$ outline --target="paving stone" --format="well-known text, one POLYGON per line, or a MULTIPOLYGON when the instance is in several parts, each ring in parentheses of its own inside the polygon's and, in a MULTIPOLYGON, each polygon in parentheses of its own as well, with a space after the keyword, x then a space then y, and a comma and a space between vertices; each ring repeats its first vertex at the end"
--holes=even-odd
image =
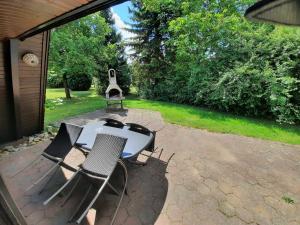
POLYGON ((233 192, 232 187, 229 185, 223 182, 218 185, 220 186, 218 186, 221 191, 225 194, 232 194, 233 192))
POLYGON ((155 223, 155 225, 171 225, 171 223, 167 215, 163 214, 160 214, 160 215, 155 223))
POLYGON ((233 217, 228 219, 228 224, 233 225, 243 225, 250 224, 243 221, 237 217, 233 217))
POLYGON ((254 222, 254 220, 252 212, 250 212, 250 211, 240 207, 236 207, 238 208, 235 208, 236 216, 241 220, 249 224, 250 223, 254 222))
POLYGON ((142 225, 141 220, 140 222, 139 218, 135 217, 128 217, 125 222, 124 225, 142 225))
POLYGON ((228 217, 232 217, 235 216, 235 209, 231 204, 226 201, 221 201, 219 204, 219 208, 220 212, 221 212, 228 217))
POLYGON ((151 223, 153 224, 156 219, 156 214, 153 209, 149 207, 147 209, 146 207, 142 210, 141 211, 139 215, 138 215, 140 219, 140 221, 144 224, 151 224, 151 223))
MULTIPOLYGON (((165 123, 159 113, 138 109, 131 109, 124 114, 108 114, 101 110, 77 116, 65 121, 76 124, 83 125, 89 122, 98 121, 103 117, 109 117, 129 122, 136 122, 157 130, 156 143, 158 150, 147 161, 147 166, 141 167, 129 166, 128 196, 124 197, 115 225, 151 225, 156 224, 171 225, 242 225, 246 224, 255 225, 259 224, 268 225, 293 225, 300 224, 300 181, 299 177, 300 167, 300 147, 295 145, 288 145, 228 134, 219 134, 165 123), (295 204, 288 204, 282 200, 282 196, 288 196, 294 199, 295 204), (174 152, 175 154, 167 165, 167 163, 174 152)), ((38 195, 39 187, 25 193, 27 187, 49 169, 52 164, 49 160, 44 159, 35 164, 30 169, 22 170, 46 148, 50 141, 40 141, 48 135, 39 135, 31 138, 32 146, 20 145, 21 151, 10 154, 0 161, 0 171, 6 178, 9 189, 26 218, 33 225, 65 225, 86 190, 82 184, 74 193, 69 201, 64 207, 60 207, 61 198, 57 198, 45 207, 40 204, 74 173, 64 169, 60 170, 53 183, 46 188, 45 193, 38 195)), ((102 225, 109 224, 117 203, 118 197, 105 192, 93 206, 93 215, 83 221, 83 225, 102 225)), ((78 151, 72 150, 65 161, 76 167, 83 162, 84 156, 78 151)), ((138 158, 146 160, 146 156, 138 158)))
POLYGON ((182 209, 180 208, 178 207, 180 206, 174 205, 169 205, 166 212, 169 218, 172 223, 175 222, 182 221, 182 217, 183 217, 182 213, 182 209))
POLYGON ((27 220, 29 224, 35 225, 37 224, 44 219, 45 215, 44 217, 44 210, 38 210, 36 211, 35 211, 27 217, 27 220))

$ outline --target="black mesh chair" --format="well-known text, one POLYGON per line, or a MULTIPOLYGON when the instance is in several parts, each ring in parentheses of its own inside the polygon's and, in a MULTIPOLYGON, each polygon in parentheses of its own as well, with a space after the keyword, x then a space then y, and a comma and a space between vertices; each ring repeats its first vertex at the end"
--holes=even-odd
POLYGON ((108 126, 118 128, 123 128, 125 125, 121 122, 120 121, 109 118, 104 118, 100 120, 107 122, 103 125, 106 126, 108 126))
MULTIPOLYGON (((127 170, 125 165, 120 159, 120 157, 127 141, 127 139, 107 134, 98 134, 95 141, 94 145, 90 153, 84 162, 80 167, 68 181, 56 192, 47 200, 43 203, 46 205, 70 184, 75 177, 82 176, 86 177, 90 181, 86 192, 74 213, 71 217, 70 222, 76 222, 78 225, 86 215, 97 199, 103 190, 106 186, 110 187, 114 192, 121 196, 112 220, 110 224, 113 224, 122 200, 126 190, 127 182, 127 170), (123 189, 121 193, 108 182, 115 168, 118 163, 122 167, 124 174, 124 184, 123 189), (98 181, 102 181, 100 185, 97 183, 97 190, 92 198, 88 203, 87 207, 82 207, 84 203, 89 195, 95 180, 98 181)), ((70 190, 74 191, 74 187, 70 190)), ((69 192, 68 199, 70 196, 69 192)))
POLYGON ((129 126, 129 128, 128 130, 132 131, 146 135, 150 136, 151 133, 153 135, 153 139, 152 140, 149 144, 144 150, 151 152, 154 152, 155 148, 155 141, 156 131, 152 131, 145 127, 139 124, 133 123, 126 123, 127 126, 129 126))
MULTIPOLYGON (((74 147, 76 147, 76 142, 79 137, 81 133, 83 128, 75 125, 63 123, 61 123, 60 127, 57 134, 50 144, 44 151, 42 154, 42 156, 56 163, 55 164, 52 168, 51 168, 40 178, 35 182, 28 188, 27 187, 27 191, 29 190, 43 180, 50 174, 53 173, 51 177, 49 179, 45 184, 46 185, 51 179, 59 167, 61 166, 72 171, 76 171, 76 169, 64 163, 65 158, 72 149, 74 147)), ((44 190, 42 189, 40 193, 44 190)))

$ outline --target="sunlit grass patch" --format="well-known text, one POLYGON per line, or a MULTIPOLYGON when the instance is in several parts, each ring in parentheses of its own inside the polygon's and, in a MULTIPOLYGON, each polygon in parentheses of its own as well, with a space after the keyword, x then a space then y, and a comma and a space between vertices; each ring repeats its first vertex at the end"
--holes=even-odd
MULTIPOLYGON (((167 102, 153 101, 140 99, 133 95, 126 97, 126 100, 124 101, 125 107, 134 108, 146 109, 160 112, 166 122, 195 128, 204 129, 214 132, 235 134, 245 136, 293 144, 300 144, 300 128, 295 126, 282 126, 277 123, 271 121, 255 119, 237 116, 229 114, 211 111, 206 109, 186 105, 169 103, 167 102)), ((97 110, 102 109, 106 106, 105 100, 102 96, 98 96, 93 89, 89 91, 79 92, 72 92, 73 99, 67 101, 64 97, 64 89, 47 89, 46 112, 45 123, 46 125, 63 119, 69 117, 97 110)))

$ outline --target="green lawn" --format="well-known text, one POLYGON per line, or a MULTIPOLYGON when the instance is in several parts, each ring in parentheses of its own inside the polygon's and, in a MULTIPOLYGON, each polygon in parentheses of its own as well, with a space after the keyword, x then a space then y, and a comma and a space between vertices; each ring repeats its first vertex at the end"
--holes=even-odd
MULTIPOLYGON (((239 117, 227 114, 210 111, 195 107, 185 105, 156 101, 145 100, 139 99, 133 96, 129 96, 125 102, 125 107, 147 109, 157 111, 161 113, 165 121, 170 123, 197 128, 205 129, 210 131, 224 133, 229 133, 252 137, 293 144, 300 144, 300 127, 284 127, 269 121, 252 119, 243 117, 239 117)), ((45 122, 47 125, 64 118, 100 109, 105 107, 105 102, 103 97, 95 95, 94 91, 78 92, 72 92, 73 99, 69 100, 64 100, 64 93, 63 89, 47 89, 46 111, 45 122)))

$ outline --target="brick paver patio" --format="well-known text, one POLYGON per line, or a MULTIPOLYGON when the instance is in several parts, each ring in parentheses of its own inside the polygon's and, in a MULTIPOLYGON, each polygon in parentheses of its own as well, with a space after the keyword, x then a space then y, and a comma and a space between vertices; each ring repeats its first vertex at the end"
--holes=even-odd
MULTIPOLYGON (((67 121, 82 125, 91 121, 96 121, 103 116, 111 116, 124 122, 133 122, 140 123, 152 129, 158 130, 156 143, 157 151, 144 167, 129 166, 128 196, 125 196, 115 224, 133 225, 138 224, 148 225, 152 224, 163 225, 215 225, 255 224, 266 225, 293 225, 300 224, 300 147, 233 135, 212 133, 202 130, 183 127, 165 123, 158 112, 134 109, 120 115, 108 115, 102 111, 98 111, 73 118, 67 121), (282 199, 287 198, 295 202, 290 204, 282 199)), ((12 193, 29 224, 38 225, 64 225, 82 196, 86 187, 83 181, 71 199, 64 207, 60 206, 62 198, 57 198, 47 206, 43 206, 42 202, 66 180, 72 173, 62 170, 57 174, 55 181, 39 196, 39 186, 25 193, 26 188, 49 168, 52 164, 47 160, 41 160, 32 165, 28 169, 22 170, 30 161, 37 157, 50 141, 45 141, 1 160, 0 168, 6 179, 12 193)), ((107 193, 103 195, 96 203, 93 210, 91 210, 83 224, 105 225, 109 223, 117 198, 107 193)), ((66 160, 73 165, 79 165, 84 159, 80 152, 73 150, 66 160)), ((140 160, 147 160, 144 156, 140 160)))

